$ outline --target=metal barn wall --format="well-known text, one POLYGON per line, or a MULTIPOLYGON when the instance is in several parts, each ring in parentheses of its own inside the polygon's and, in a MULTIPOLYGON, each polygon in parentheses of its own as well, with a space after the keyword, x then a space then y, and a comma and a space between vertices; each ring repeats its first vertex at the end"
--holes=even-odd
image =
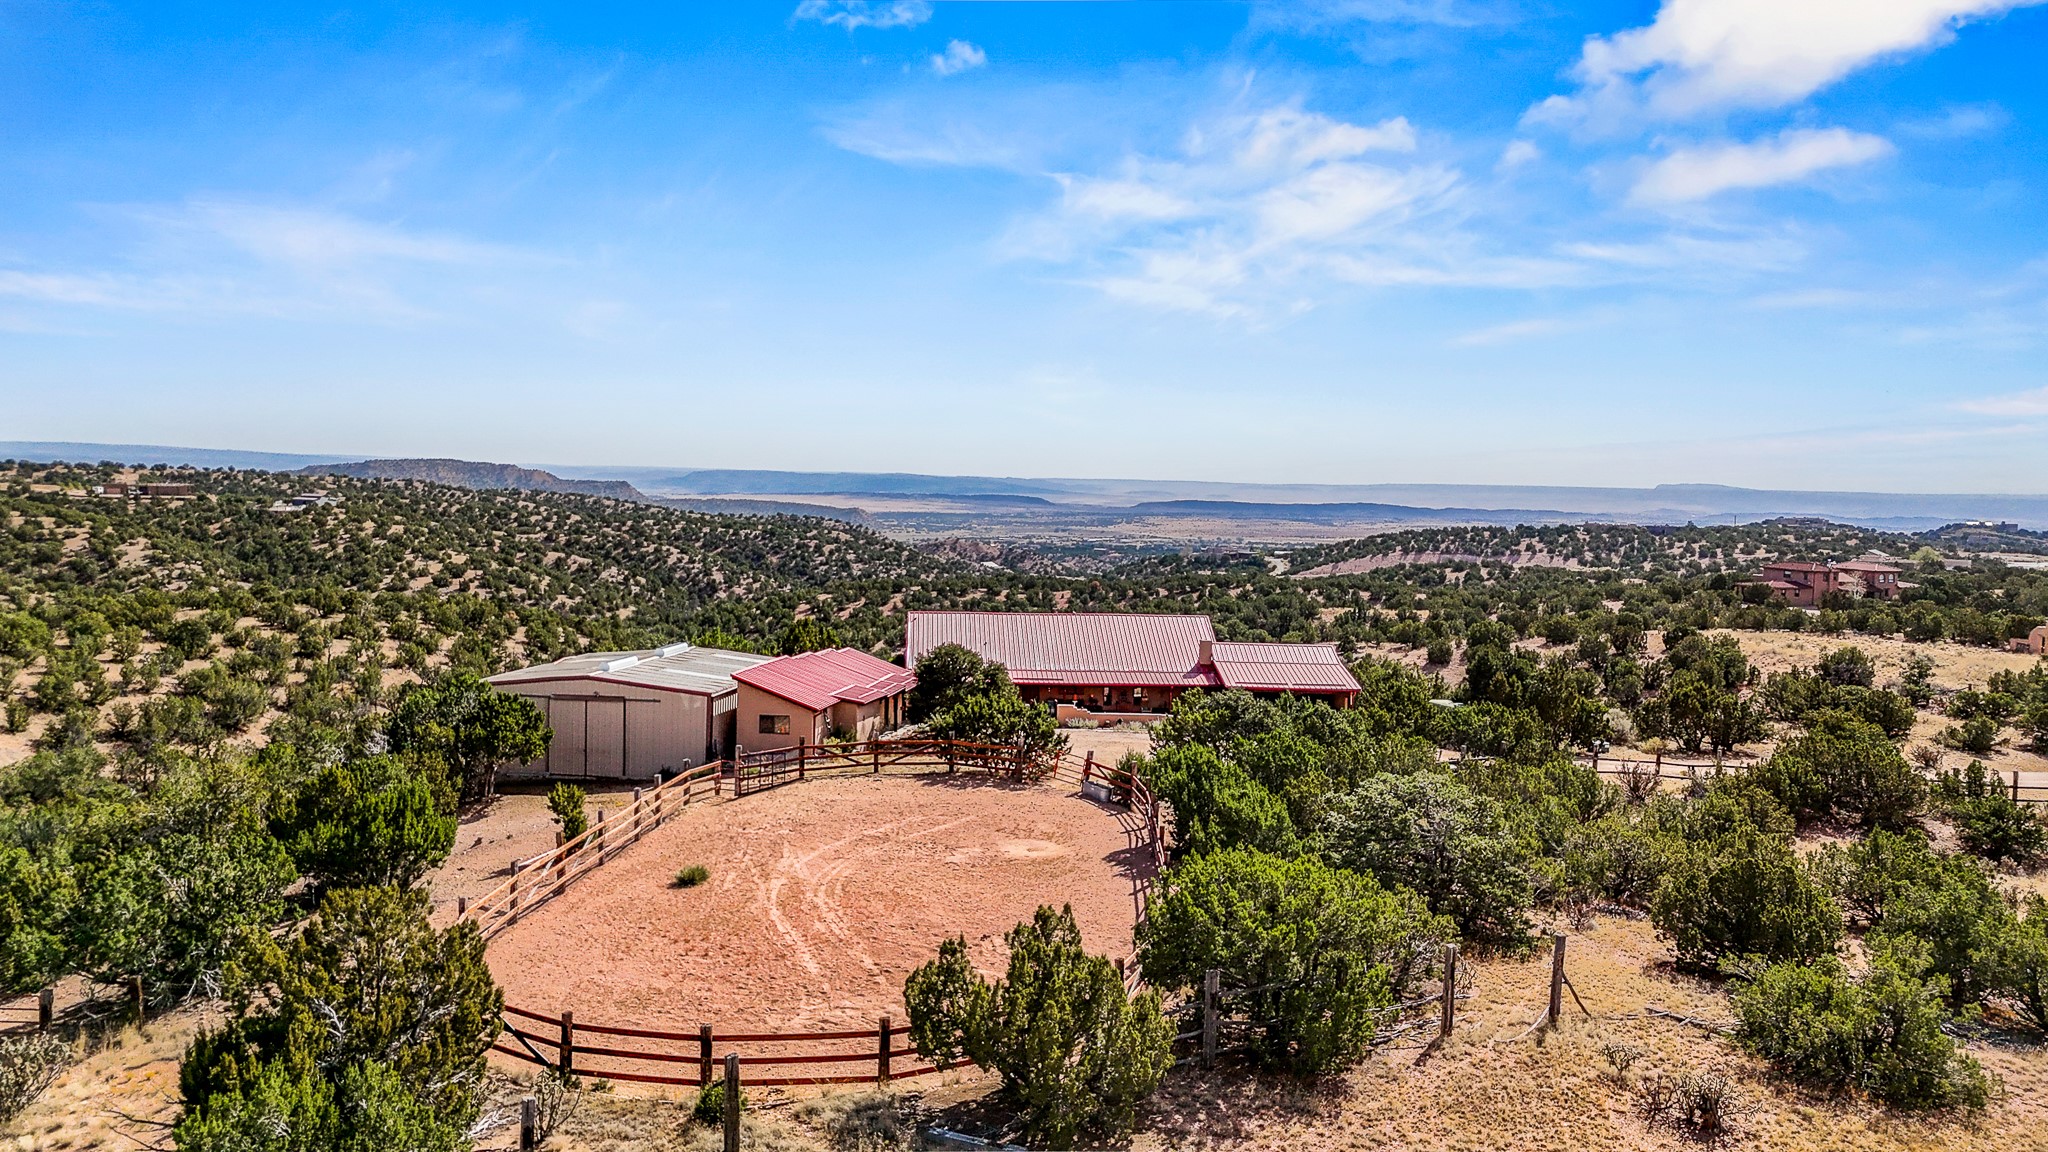
MULTIPOLYGON (((524 774, 573 779, 648 780, 661 774, 710 761, 706 736, 713 702, 701 695, 586 680, 562 680, 508 685, 506 690, 533 701, 546 712, 553 734, 547 758, 523 769, 524 774)), ((510 769, 507 775, 521 775, 521 769, 510 769)))

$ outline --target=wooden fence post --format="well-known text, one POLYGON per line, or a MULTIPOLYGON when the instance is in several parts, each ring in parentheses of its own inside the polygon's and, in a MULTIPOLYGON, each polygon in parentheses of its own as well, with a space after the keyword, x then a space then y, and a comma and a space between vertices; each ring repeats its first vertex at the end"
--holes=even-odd
POLYGON ((1204 1067, 1213 1067, 1218 1048, 1220 984, 1220 970, 1212 968, 1204 972, 1202 991, 1203 998, 1202 1037, 1202 1062, 1204 1067))
POLYGON ((947 741, 943 744, 946 769, 949 775, 955 773, 957 768, 952 741, 947 741))
POLYGON ((879 774, 881 766, 881 751, 879 746, 875 741, 870 741, 870 751, 872 759, 872 774, 879 774))
POLYGON ((1445 944, 1443 958, 1443 980, 1439 1040, 1448 1041, 1455 1027, 1457 973, 1459 954, 1459 945, 1455 943, 1445 944))
POLYGON ((891 1076, 892 1017, 884 1015, 880 1017, 878 1030, 877 1077, 877 1086, 885 1086, 889 1083, 891 1076))
POLYGON ((1562 998, 1565 976, 1566 936, 1562 933, 1552 933, 1553 953, 1546 1030, 1553 1030, 1558 1026, 1561 1016, 1562 998))
POLYGON ((1094 770, 1094 754, 1092 750, 1087 750, 1082 767, 1082 784, 1085 791, 1092 778, 1094 770))
POLYGON ((522 1096, 520 1104, 519 1145, 520 1152, 530 1152, 537 1147, 538 1139, 538 1128, 537 1101, 533 1095, 522 1096))
POLYGON ((713 1071, 713 1030, 711 1025, 705 1024, 700 1025, 698 1041, 700 1046, 699 1073, 699 1088, 706 1088, 712 1083, 713 1071))
POLYGON ((467 916, 469 899, 465 896, 457 896, 458 915, 458 919, 467 916))
POLYGON ((54 999, 55 991, 54 986, 46 986, 39 991, 37 1008, 39 1030, 46 1031, 52 1027, 54 1019, 54 999))
POLYGON ((605 811, 601 808, 596 810, 594 827, 593 844, 599 865, 603 863, 607 840, 605 811))
POLYGON ((561 1076, 565 1079, 573 1074, 574 1031, 573 1010, 564 1010, 561 1014, 559 1027, 558 1070, 561 1076))
POLYGON ((2020 772, 2013 769, 2011 777, 2011 788, 2012 800, 2016 803, 2020 801, 2020 793, 2021 789, 2020 780, 2020 772))
POLYGON ((723 1110, 724 1128, 723 1152, 740 1152, 741 1089, 740 1070, 740 1059, 737 1053, 729 1053, 725 1059, 725 1072, 723 1110))
POLYGON ((136 1024, 141 1024, 145 1018, 145 1002, 143 978, 138 975, 128 977, 127 986, 129 1009, 136 1024))

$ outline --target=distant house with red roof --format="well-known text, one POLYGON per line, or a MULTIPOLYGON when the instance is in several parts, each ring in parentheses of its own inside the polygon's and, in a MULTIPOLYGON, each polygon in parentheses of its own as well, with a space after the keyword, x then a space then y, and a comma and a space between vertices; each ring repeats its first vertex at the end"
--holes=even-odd
POLYGON ((915 684, 915 676, 907 669, 853 649, 837 648, 783 657, 733 672, 738 688, 737 744, 741 751, 752 752, 821 743, 834 735, 860 740, 872 739, 902 723, 906 692, 915 684))
POLYGON ((1240 688, 1263 696, 1290 693, 1348 707, 1360 689, 1338 649, 1328 644, 1220 642, 1208 617, 1199 615, 1120 613, 911 611, 907 619, 906 662, 914 667, 921 656, 944 644, 957 644, 1003 666, 1026 700, 1111 713, 1162 713, 1186 690, 1240 688))
POLYGON ((1765 564, 1756 583, 1767 589, 1771 597, 1794 607, 1816 607, 1824 596, 1838 592, 1854 598, 1897 600, 1903 588, 1911 586, 1900 582, 1901 568, 1870 559, 1842 562, 1779 561, 1765 564))

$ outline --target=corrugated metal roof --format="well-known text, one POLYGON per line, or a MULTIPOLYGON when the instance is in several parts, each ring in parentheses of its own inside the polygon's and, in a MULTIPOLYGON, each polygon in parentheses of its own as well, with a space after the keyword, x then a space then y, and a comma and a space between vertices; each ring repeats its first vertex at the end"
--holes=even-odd
POLYGON ((1218 642, 1211 649, 1215 667, 1225 686, 1250 690, 1308 692, 1357 692, 1360 687, 1334 645, 1321 644, 1218 642))
POLYGON ((634 652, 598 652, 581 654, 488 677, 488 683, 502 686, 543 681, 581 679, 714 696, 737 691, 733 675, 738 671, 768 663, 776 658, 682 644, 634 652))
POLYGON ((800 705, 812 711, 821 711, 838 702, 867 703, 908 690, 916 681, 911 671, 850 648, 837 648, 783 657, 734 673, 734 679, 800 705))
POLYGON ((911 611, 906 625, 906 662, 914 667, 923 654, 945 643, 956 643, 1005 666, 1014 682, 1138 686, 1203 686, 1216 681, 1199 663, 1200 645, 1215 638, 1207 616, 1154 614, 911 611))

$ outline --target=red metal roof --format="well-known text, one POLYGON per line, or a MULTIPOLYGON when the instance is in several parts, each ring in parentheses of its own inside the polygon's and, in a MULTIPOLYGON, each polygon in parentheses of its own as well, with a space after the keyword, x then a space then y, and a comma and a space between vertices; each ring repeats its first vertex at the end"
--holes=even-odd
POLYGON ((1226 686, 1250 690, 1355 693, 1361 688, 1333 644, 1217 642, 1212 648, 1214 666, 1226 686))
POLYGON ((907 623, 907 662, 912 664, 936 646, 956 643, 1005 666, 1013 682, 1023 685, 1200 688, 1238 687, 1261 691, 1356 692, 1359 688, 1333 645, 1215 642, 1212 624, 1207 616, 1163 614, 911 611, 907 623), (1203 643, 1211 644, 1212 663, 1203 663, 1203 643))
POLYGON ((1216 687, 1221 681, 1200 664, 1200 645, 1215 638, 1207 616, 1159 614, 911 611, 907 619, 906 662, 914 667, 923 654, 945 643, 959 644, 1004 666, 1015 683, 1159 687, 1216 687))
POLYGON ((913 672, 854 649, 836 648, 783 657, 733 673, 735 680, 803 706, 810 711, 822 711, 839 702, 867 703, 909 690, 916 682, 913 672))

